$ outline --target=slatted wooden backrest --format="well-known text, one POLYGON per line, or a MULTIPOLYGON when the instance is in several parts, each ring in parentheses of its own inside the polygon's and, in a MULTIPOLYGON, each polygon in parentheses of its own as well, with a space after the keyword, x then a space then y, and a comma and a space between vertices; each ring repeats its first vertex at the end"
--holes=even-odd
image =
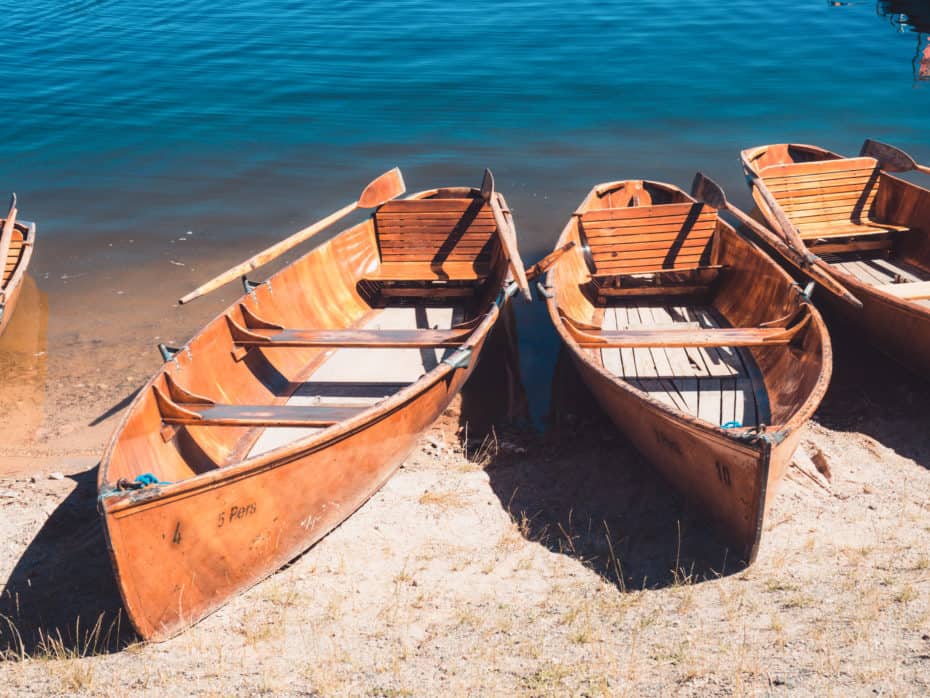
POLYGON ((0 286, 1 287, 12 277, 22 253, 23 241, 23 236, 21 232, 14 228, 8 254, 4 264, 2 279, 0 286))
POLYGON ((880 171, 875 158, 860 157, 831 160, 775 165, 762 169, 761 174, 765 183, 785 212, 798 229, 803 239, 816 239, 832 226, 869 222, 878 188, 880 171))
POLYGON ((375 226, 382 262, 424 263, 434 268, 448 262, 488 265, 496 239, 496 226, 491 208, 481 199, 469 198, 433 198, 416 200, 393 200, 382 205, 375 214, 375 226))
POLYGON ((580 227, 584 242, 588 245, 598 276, 652 271, 660 269, 694 268, 699 266, 715 230, 717 221, 716 211, 699 203, 679 203, 592 210, 581 214, 580 227))

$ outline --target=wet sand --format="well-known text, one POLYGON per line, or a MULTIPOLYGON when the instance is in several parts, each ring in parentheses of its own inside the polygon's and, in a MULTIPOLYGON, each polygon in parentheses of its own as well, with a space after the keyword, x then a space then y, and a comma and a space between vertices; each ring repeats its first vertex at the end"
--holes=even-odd
MULTIPOLYGON (((195 286, 273 241, 269 238, 219 243, 213 238, 183 235, 146 244, 124 236, 91 238, 75 244, 63 239, 42 240, 40 228, 35 254, 15 316, 0 341, 0 413, 7 415, 0 445, 0 474, 31 474, 87 468, 97 463, 123 409, 162 363, 156 344, 180 345, 242 293, 240 282, 233 283, 189 305, 178 307, 175 300, 195 286)), ((297 255, 297 251, 256 274, 258 280, 297 255)))

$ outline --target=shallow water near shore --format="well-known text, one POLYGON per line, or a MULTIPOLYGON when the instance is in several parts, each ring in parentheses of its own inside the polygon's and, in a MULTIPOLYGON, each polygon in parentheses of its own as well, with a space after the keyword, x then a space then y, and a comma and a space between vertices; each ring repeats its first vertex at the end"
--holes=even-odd
MULTIPOLYGON (((172 308, 174 299, 221 269, 352 200, 368 180, 395 164, 404 170, 409 192, 440 185, 479 184, 483 167, 491 167, 517 218, 524 260, 530 264, 550 249, 564 221, 593 183, 622 178, 652 178, 687 186, 698 168, 718 180, 738 205, 750 201, 736 160, 741 147, 777 141, 810 142, 851 155, 866 136, 894 142, 927 163, 930 81, 921 78, 930 15, 916 2, 862 2, 836 7, 820 0, 786 3, 731 2, 547 3, 333 3, 322 6, 253 0, 227 6, 204 2, 35 2, 7 8, 0 40, 4 63, 0 85, 0 191, 18 191, 21 217, 39 222, 39 239, 31 271, 48 306, 36 340, 47 352, 33 405, 44 405, 45 421, 29 438, 47 444, 47 458, 78 453, 92 459, 115 424, 110 418, 158 366, 155 341, 182 342, 237 294, 228 289, 181 310, 172 308)), ((557 343, 541 304, 518 308, 524 376, 536 416, 544 412, 557 343)), ((25 441, 4 446, 19 453, 25 441)))

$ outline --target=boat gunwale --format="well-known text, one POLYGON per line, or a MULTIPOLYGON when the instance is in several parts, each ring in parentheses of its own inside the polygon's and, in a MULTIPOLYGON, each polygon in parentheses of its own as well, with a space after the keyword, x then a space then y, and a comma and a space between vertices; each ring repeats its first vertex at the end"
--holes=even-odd
MULTIPOLYGON (((236 481, 292 462, 360 432, 394 414, 405 405, 454 372, 468 369, 479 357, 473 355, 466 366, 454 367, 442 360, 438 366, 384 400, 367 407, 356 415, 317 432, 259 455, 195 474, 177 482, 147 486, 139 490, 117 490, 106 480, 113 453, 130 418, 155 384, 166 371, 164 364, 139 391, 116 426, 98 467, 98 507, 104 517, 131 509, 141 509, 193 495, 202 490, 209 489, 228 481, 236 481)), ((480 322, 457 351, 472 349, 484 341, 499 317, 501 305, 509 298, 507 291, 512 282, 512 274, 508 268, 504 273, 498 292, 480 322)), ((441 187, 417 192, 404 198, 408 200, 424 199, 444 192, 463 193, 479 198, 480 190, 473 187, 441 187)), ((220 321, 248 297, 249 293, 244 293, 206 323, 178 350, 179 355, 207 328, 220 321)), ((373 211, 367 219, 340 231, 269 277, 269 281, 303 261, 321 246, 372 218, 373 211)))
MULTIPOLYGON (((832 374, 832 345, 823 318, 812 302, 802 296, 800 305, 805 305, 820 336, 822 357, 819 375, 808 396, 787 421, 777 425, 778 429, 764 432, 743 432, 737 433, 669 406, 634 386, 622 378, 611 373, 585 355, 584 350, 567 330, 559 310, 555 292, 546 301, 550 317, 561 339, 581 361, 621 389, 632 394, 665 417, 670 418, 684 426, 723 441, 727 444, 753 453, 763 453, 767 448, 761 441, 771 441, 776 445, 787 438, 811 418, 827 390, 832 374)), ((608 188, 619 187, 629 182, 638 181, 683 194, 690 200, 699 203, 677 185, 651 180, 618 180, 594 185, 565 225, 553 249, 557 249, 566 243, 578 216, 582 215, 595 197, 608 188)), ((770 259, 773 265, 784 278, 802 294, 802 290, 789 274, 756 244, 737 233, 733 227, 718 214, 718 219, 762 255, 770 259)), ((552 289, 554 269, 549 269, 546 278, 546 286, 552 289)))

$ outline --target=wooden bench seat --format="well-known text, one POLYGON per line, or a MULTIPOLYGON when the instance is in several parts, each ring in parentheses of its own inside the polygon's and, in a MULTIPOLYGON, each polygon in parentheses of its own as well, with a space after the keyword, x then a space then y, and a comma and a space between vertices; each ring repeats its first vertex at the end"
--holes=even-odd
POLYGON ((464 344, 473 331, 472 328, 444 330, 425 329, 403 330, 374 330, 356 329, 334 330, 290 329, 257 329, 247 330, 231 322, 237 328, 233 330, 233 341, 238 346, 256 346, 264 348, 281 347, 337 347, 350 348, 355 347, 378 348, 428 348, 455 347, 464 344))
POLYGON ((306 347, 377 348, 443 348, 456 347, 464 345, 482 318, 478 317, 446 329, 417 328, 413 329, 365 329, 361 328, 329 329, 299 329, 287 328, 259 317, 244 304, 240 304, 239 308, 243 318, 243 325, 229 315, 225 316, 233 343, 238 348, 232 352, 237 361, 244 357, 247 349, 252 347, 271 348, 306 347))
POLYGON ((591 338, 578 342, 582 347, 607 348, 640 347, 745 347, 775 344, 788 344, 791 340, 794 334, 784 328, 730 328, 708 329, 675 328, 673 329, 652 329, 612 331, 584 331, 591 338))
POLYGON ((498 245, 496 221, 490 208, 483 199, 475 197, 441 197, 393 200, 381 205, 373 216, 381 264, 377 270, 365 277, 369 281, 476 281, 487 277, 490 271, 492 257, 498 245))
POLYGON ((365 280, 385 282, 396 281, 477 281, 486 278, 490 271, 490 263, 452 262, 432 263, 428 261, 409 261, 405 262, 384 262, 373 272, 365 275, 365 280))
POLYGON ((166 425, 298 427, 327 427, 349 419, 364 411, 368 406, 330 404, 318 406, 292 405, 243 405, 217 404, 207 398, 192 393, 177 385, 169 374, 165 374, 167 394, 157 386, 153 388, 162 420, 166 425))
POLYGON ((604 330, 575 322, 563 314, 564 323, 581 347, 588 348, 684 347, 748 347, 768 345, 787 344, 810 322, 810 313, 803 309, 791 317, 787 317, 753 328, 714 328, 696 329, 688 327, 653 327, 640 329, 604 330))
POLYGON ((722 265, 709 265, 700 267, 671 269, 653 269, 623 274, 591 274, 599 297, 646 296, 661 296, 684 295, 707 292, 717 279, 723 267, 722 265))
POLYGON ((876 160, 868 157, 858 157, 819 161, 781 164, 764 167, 760 174, 778 203, 799 232, 802 239, 811 240, 856 236, 874 236, 903 231, 909 228, 883 222, 873 217, 874 205, 879 189, 881 171, 876 160))
POLYGON ((594 267, 592 274, 598 276, 650 272, 660 269, 684 269, 696 267, 704 258, 717 224, 717 212, 698 203, 685 203, 646 205, 617 208, 594 209, 580 214, 579 231, 588 250, 594 267))

